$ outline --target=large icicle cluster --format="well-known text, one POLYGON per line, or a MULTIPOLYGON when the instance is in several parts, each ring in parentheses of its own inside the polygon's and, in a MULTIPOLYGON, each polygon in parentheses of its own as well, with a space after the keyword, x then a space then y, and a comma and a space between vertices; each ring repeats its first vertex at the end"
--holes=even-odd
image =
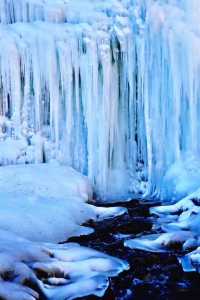
POLYGON ((100 4, 96 1, 77 1, 74 5, 74 1, 3 1, 1 11, 1 19, 3 23, 22 21, 21 23, 8 24, 0 27, 0 72, 1 76, 0 87, 1 136, 5 148, 5 138, 10 138, 24 141, 14 147, 20 150, 7 158, 3 153, 1 158, 1 164, 15 163, 46 162, 55 158, 64 162, 87 175, 97 187, 97 191, 104 192, 117 189, 122 195, 128 193, 128 170, 132 168, 135 160, 134 127, 134 75, 132 71, 133 59, 133 39, 129 16, 128 6, 118 1, 104 1, 100 4), (110 181, 116 181, 120 175, 121 182, 120 187, 110 186, 110 181), (28 146, 25 150, 24 143, 28 146), (38 21, 26 23, 34 20, 38 21))
MULTIPOLYGON (((122 0, 99 1, 45 0, 3 0, 0 4, 0 19, 2 24, 0 28, 0 102, 2 150, 0 154, 1 164, 22 163, 39 161, 45 162, 55 158, 88 175, 96 187, 96 191, 107 197, 108 193, 114 197, 126 196, 130 192, 144 192, 148 195, 166 198, 172 197, 177 198, 196 188, 196 185, 185 187, 184 182, 179 183, 180 173, 184 172, 186 180, 190 177, 191 168, 181 163, 188 156, 199 165, 198 159, 199 147, 199 127, 198 116, 200 111, 199 98, 199 75, 200 71, 199 38, 199 1, 175 0, 163 1, 147 0, 140 1, 122 0), (5 151, 14 142, 15 152, 9 151, 7 156, 5 151), (170 174, 175 175, 175 179, 171 180, 170 174)), ((200 178, 200 174, 195 168, 195 181, 200 178)))
MULTIPOLYGON (((181 190, 179 179, 183 174, 186 178, 188 173, 192 174, 191 170, 194 166, 196 174, 196 185, 200 178, 198 168, 193 164, 188 167, 187 163, 181 162, 187 157, 191 158, 188 164, 197 162, 198 166, 198 155, 200 148, 199 122, 198 117, 200 109, 200 84, 199 80, 200 70, 200 59, 199 50, 200 42, 199 35, 200 29, 198 18, 200 14, 198 1, 177 1, 172 0, 168 1, 138 1, 138 3, 143 3, 138 11, 139 16, 142 16, 143 24, 143 29, 140 25, 140 33, 136 38, 137 53, 138 85, 138 101, 141 106, 140 118, 139 122, 142 123, 142 116, 144 119, 144 131, 139 134, 139 139, 143 145, 145 140, 146 145, 142 149, 142 157, 147 171, 148 189, 148 194, 170 199, 172 196, 175 198, 182 196, 182 192, 186 192, 183 185, 181 190), (173 172, 170 170, 173 166, 173 172)), ((188 187, 188 192, 190 192, 190 187, 189 182, 185 182, 188 187)))

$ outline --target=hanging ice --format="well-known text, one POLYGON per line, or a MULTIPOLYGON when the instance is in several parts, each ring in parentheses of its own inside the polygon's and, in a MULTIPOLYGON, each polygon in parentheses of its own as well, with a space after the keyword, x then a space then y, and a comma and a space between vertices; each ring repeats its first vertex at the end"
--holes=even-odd
POLYGON ((198 116, 200 112, 200 84, 199 25, 198 18, 200 14, 198 1, 176 0, 137 0, 83 1, 61 0, 57 1, 45 0, 0 0, 0 18, 2 24, 0 28, 0 90, 1 164, 36 162, 45 162, 55 158, 88 175, 98 192, 103 196, 122 197, 134 192, 165 198, 172 197, 177 198, 198 187, 188 182, 188 177, 197 183, 200 177, 198 157, 200 142, 198 116), (188 186, 187 190, 183 180, 179 182, 183 169, 188 186), (5 153, 12 143, 15 143, 15 152, 5 153), (191 162, 197 165, 195 171, 191 171, 191 162), (175 175, 175 179, 171 180, 171 174, 175 175), (184 162, 186 155, 188 163, 184 162))

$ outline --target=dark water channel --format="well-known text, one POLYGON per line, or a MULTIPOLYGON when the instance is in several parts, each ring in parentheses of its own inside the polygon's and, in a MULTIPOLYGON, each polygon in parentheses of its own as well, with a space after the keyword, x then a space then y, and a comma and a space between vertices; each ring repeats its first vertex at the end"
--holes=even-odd
MULTIPOLYGON (((95 223, 91 221, 88 225, 96 230, 94 233, 87 236, 76 238, 72 238, 69 240, 80 244, 120 258, 126 260, 130 265, 130 269, 122 274, 117 278, 110 279, 110 286, 105 295, 100 299, 107 300, 159 300, 200 300, 200 276, 196 273, 184 273, 177 259, 181 254, 177 252, 171 253, 163 253, 157 254, 126 248, 123 244, 124 240, 128 238, 138 237, 144 234, 155 233, 152 229, 154 219, 149 215, 149 208, 156 204, 134 200, 128 203, 120 204, 128 209, 128 214, 108 220, 95 223)), ((81 300, 94 300, 99 298, 92 296, 81 298, 81 300)))

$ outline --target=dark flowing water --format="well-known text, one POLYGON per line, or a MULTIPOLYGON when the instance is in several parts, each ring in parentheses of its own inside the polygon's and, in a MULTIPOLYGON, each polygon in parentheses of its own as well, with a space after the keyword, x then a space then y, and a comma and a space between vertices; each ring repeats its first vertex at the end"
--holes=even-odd
MULTIPOLYGON (((124 272, 117 278, 110 279, 110 286, 102 300, 149 300, 196 300, 200 300, 200 275, 196 273, 184 273, 177 259, 181 254, 177 252, 156 254, 127 248, 123 245, 124 239, 124 235, 130 235, 131 238, 145 234, 156 233, 152 230, 153 220, 149 213, 149 209, 154 204, 146 202, 140 202, 135 200, 128 203, 120 204, 128 209, 128 213, 123 216, 97 223, 91 222, 87 225, 96 229, 94 233, 87 236, 76 238, 71 238, 70 241, 78 242, 80 244, 106 253, 128 261, 130 265, 129 271, 124 272)), ((99 298, 92 296, 81 298, 81 300, 94 300, 99 298)))

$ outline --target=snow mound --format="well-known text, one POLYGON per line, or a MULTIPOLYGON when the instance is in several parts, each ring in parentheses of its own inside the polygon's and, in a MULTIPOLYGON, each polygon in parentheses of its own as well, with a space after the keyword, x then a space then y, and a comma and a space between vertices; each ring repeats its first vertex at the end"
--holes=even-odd
POLYGON ((0 297, 6 300, 30 300, 39 299, 40 296, 46 299, 55 300, 74 299, 92 294, 101 297, 107 289, 109 283, 108 278, 118 275, 121 271, 129 269, 127 263, 121 260, 78 245, 71 243, 61 245, 40 243, 35 243, 19 237, 7 231, 0 230, 0 274, 1 278, 0 285, 0 297))
POLYGON ((85 201, 92 200, 92 188, 87 178, 77 172, 71 168, 54 163, 49 164, 22 165, 2 167, 0 169, 0 191, 1 205, 0 228, 14 233, 22 237, 36 241, 44 241, 59 242, 67 240, 71 236, 87 234, 91 233, 92 229, 80 225, 90 219, 97 220, 113 217, 127 212, 122 208, 103 208, 90 205, 85 201))
POLYGON ((92 190, 87 178, 81 175, 72 169, 64 166, 60 166, 56 164, 40 164, 36 165, 24 165, 0 167, 0 191, 1 205, 0 228, 4 229, 29 239, 40 241, 48 241, 59 242, 67 240, 68 236, 84 233, 84 229, 88 232, 87 228, 81 227, 81 224, 85 222, 89 219, 95 219, 95 213, 92 207, 85 202, 92 198, 92 190))
POLYGON ((109 277, 116 276, 121 272, 128 269, 128 264, 121 260, 75 244, 69 243, 61 245, 52 243, 65 241, 72 236, 89 234, 94 230, 80 225, 90 219, 98 221, 126 213, 124 208, 116 207, 108 208, 96 207, 86 202, 92 199, 92 188, 87 178, 68 167, 59 165, 56 163, 46 164, 22 165, 0 167, 0 193, 1 203, 0 226, 0 298, 7 300, 32 300, 42 298, 53 300, 76 299, 80 297, 90 295, 103 296, 109 284, 109 277))

